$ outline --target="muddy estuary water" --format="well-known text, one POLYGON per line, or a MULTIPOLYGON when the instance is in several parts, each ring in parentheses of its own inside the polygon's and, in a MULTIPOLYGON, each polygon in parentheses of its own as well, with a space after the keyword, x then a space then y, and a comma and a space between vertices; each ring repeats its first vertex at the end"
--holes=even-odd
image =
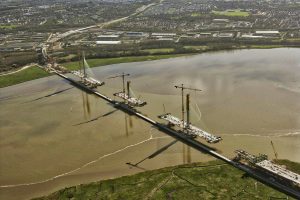
MULTIPOLYGON (((190 87, 199 88, 204 92, 191 92, 192 122, 207 131, 223 137, 222 143, 213 145, 228 157, 234 157, 234 149, 244 149, 254 154, 265 153, 271 158, 275 157, 270 142, 272 140, 280 158, 300 162, 300 49, 291 49, 284 48, 265 50, 244 50, 213 53, 154 61, 113 65, 93 68, 96 78, 106 81, 106 86, 98 90, 111 97, 114 92, 121 90, 121 79, 105 79, 109 76, 122 72, 131 73, 132 90, 135 95, 147 101, 148 105, 140 110, 154 120, 158 115, 168 111, 180 117, 180 93, 174 88, 175 84, 183 83, 190 87)), ((139 169, 131 169, 125 162, 137 162, 173 140, 146 123, 113 108, 101 99, 86 95, 74 88, 57 95, 32 101, 41 97, 71 86, 56 76, 41 79, 6 88, 0 89, 0 199, 27 199, 47 194, 68 186, 127 175, 143 171, 139 169)), ((150 160, 147 160, 140 166, 148 170, 187 162, 206 161, 213 158, 192 150, 189 152, 181 143, 177 143, 164 153, 150 160)))

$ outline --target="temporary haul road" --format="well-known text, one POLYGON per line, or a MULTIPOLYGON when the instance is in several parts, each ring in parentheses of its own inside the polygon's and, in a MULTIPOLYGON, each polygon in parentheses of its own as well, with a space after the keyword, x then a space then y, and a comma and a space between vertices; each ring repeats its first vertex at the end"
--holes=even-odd
POLYGON ((121 102, 115 101, 108 97, 93 89, 91 89, 80 83, 70 78, 65 75, 58 72, 53 72, 56 74, 66 80, 79 89, 84 91, 90 94, 93 94, 99 97, 108 102, 116 108, 128 114, 133 115, 147 122, 155 127, 159 130, 167 134, 193 148, 203 153, 208 154, 231 165, 236 168, 246 173, 250 176, 259 181, 275 189, 293 197, 300 200, 300 190, 286 185, 285 186, 284 182, 280 182, 276 180, 270 175, 261 172, 241 163, 232 160, 218 153, 210 147, 201 143, 193 138, 188 137, 180 132, 172 129, 143 115, 133 108, 121 102))

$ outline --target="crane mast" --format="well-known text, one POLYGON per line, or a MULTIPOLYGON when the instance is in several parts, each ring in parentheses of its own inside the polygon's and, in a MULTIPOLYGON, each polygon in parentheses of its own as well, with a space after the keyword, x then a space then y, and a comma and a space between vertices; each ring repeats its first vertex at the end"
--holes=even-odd
POLYGON ((186 101, 187 117, 187 121, 184 120, 184 90, 201 91, 203 90, 192 88, 184 87, 183 83, 181 86, 175 86, 175 88, 177 88, 181 89, 182 99, 182 119, 180 119, 168 113, 158 116, 161 119, 168 121, 169 125, 175 125, 180 128, 181 128, 183 133, 189 137, 193 137, 193 138, 198 136, 204 139, 209 143, 217 143, 222 140, 222 138, 209 133, 191 124, 190 117, 190 94, 187 94, 186 101))
POLYGON ((275 151, 275 147, 271 139, 271 145, 276 159, 278 159, 278 154, 276 150, 275 151))
POLYGON ((181 89, 182 103, 181 102, 182 106, 182 120, 184 123, 185 119, 184 114, 185 114, 184 103, 184 90, 198 91, 202 91, 202 90, 194 88, 184 87, 184 84, 180 84, 182 85, 180 86, 175 85, 174 87, 177 89, 181 89))
POLYGON ((123 72, 122 74, 111 77, 108 78, 110 79, 115 78, 122 77, 122 81, 123 87, 122 86, 122 91, 125 95, 125 78, 126 76, 130 76, 130 74, 126 74, 123 72))
POLYGON ((114 96, 116 96, 122 99, 123 99, 124 103, 128 104, 128 105, 133 107, 136 106, 141 107, 147 104, 147 103, 141 100, 134 97, 131 97, 130 88, 131 81, 127 81, 127 91, 126 93, 125 84, 125 78, 126 76, 130 76, 130 74, 126 74, 123 72, 122 74, 111 77, 108 78, 110 79, 120 77, 122 77, 122 84, 123 82, 122 92, 115 93, 114 96))

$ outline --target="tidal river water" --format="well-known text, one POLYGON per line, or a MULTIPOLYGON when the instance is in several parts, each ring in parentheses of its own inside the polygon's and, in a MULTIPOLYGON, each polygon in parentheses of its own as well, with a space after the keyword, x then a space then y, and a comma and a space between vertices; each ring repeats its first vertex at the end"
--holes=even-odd
MULTIPOLYGON (((106 82, 105 86, 97 90, 113 98, 113 93, 122 90, 122 79, 107 79, 107 77, 123 72, 130 73, 132 94, 146 101, 147 105, 139 110, 148 116, 159 121, 157 116, 167 112, 181 117, 181 100, 180 91, 173 86, 182 83, 186 86, 203 90, 203 92, 185 91, 191 95, 191 120, 194 125, 223 138, 222 142, 213 145, 225 156, 233 157, 235 149, 243 149, 253 154, 264 153, 272 159, 274 155, 270 142, 273 141, 279 158, 300 162, 300 48, 281 48, 264 50, 244 50, 210 53, 162 60, 120 64, 93 68, 95 77, 106 82)), ((56 91, 67 89, 70 85, 57 76, 52 76, 1 89, 0 90, 0 199, 27 199, 48 194, 64 187, 132 174, 143 171, 142 169, 131 168, 125 163, 130 162, 134 163, 148 156, 164 145, 174 140, 133 116, 128 116, 100 99, 86 94, 75 88, 53 96, 42 98, 56 91)), ((155 158, 143 162, 140 166, 147 170, 190 162, 208 161, 213 158, 177 143, 155 158)))

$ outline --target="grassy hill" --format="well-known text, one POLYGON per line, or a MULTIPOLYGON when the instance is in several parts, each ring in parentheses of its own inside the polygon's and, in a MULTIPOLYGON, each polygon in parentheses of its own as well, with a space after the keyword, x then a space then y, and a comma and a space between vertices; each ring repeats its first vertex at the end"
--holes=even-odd
MULTIPOLYGON (((191 164, 165 168, 151 171, 143 172, 135 175, 122 177, 115 179, 96 182, 63 189, 45 197, 38 198, 35 200, 80 199, 142 199, 186 199, 190 200, 195 199, 240 199, 286 199, 286 195, 276 191, 271 188, 264 185, 251 178, 244 176, 244 173, 220 161, 212 161, 205 163, 195 163, 191 164)), ((278 162, 287 166, 291 166, 295 169, 300 169, 300 164, 289 161, 279 160, 278 162)))

